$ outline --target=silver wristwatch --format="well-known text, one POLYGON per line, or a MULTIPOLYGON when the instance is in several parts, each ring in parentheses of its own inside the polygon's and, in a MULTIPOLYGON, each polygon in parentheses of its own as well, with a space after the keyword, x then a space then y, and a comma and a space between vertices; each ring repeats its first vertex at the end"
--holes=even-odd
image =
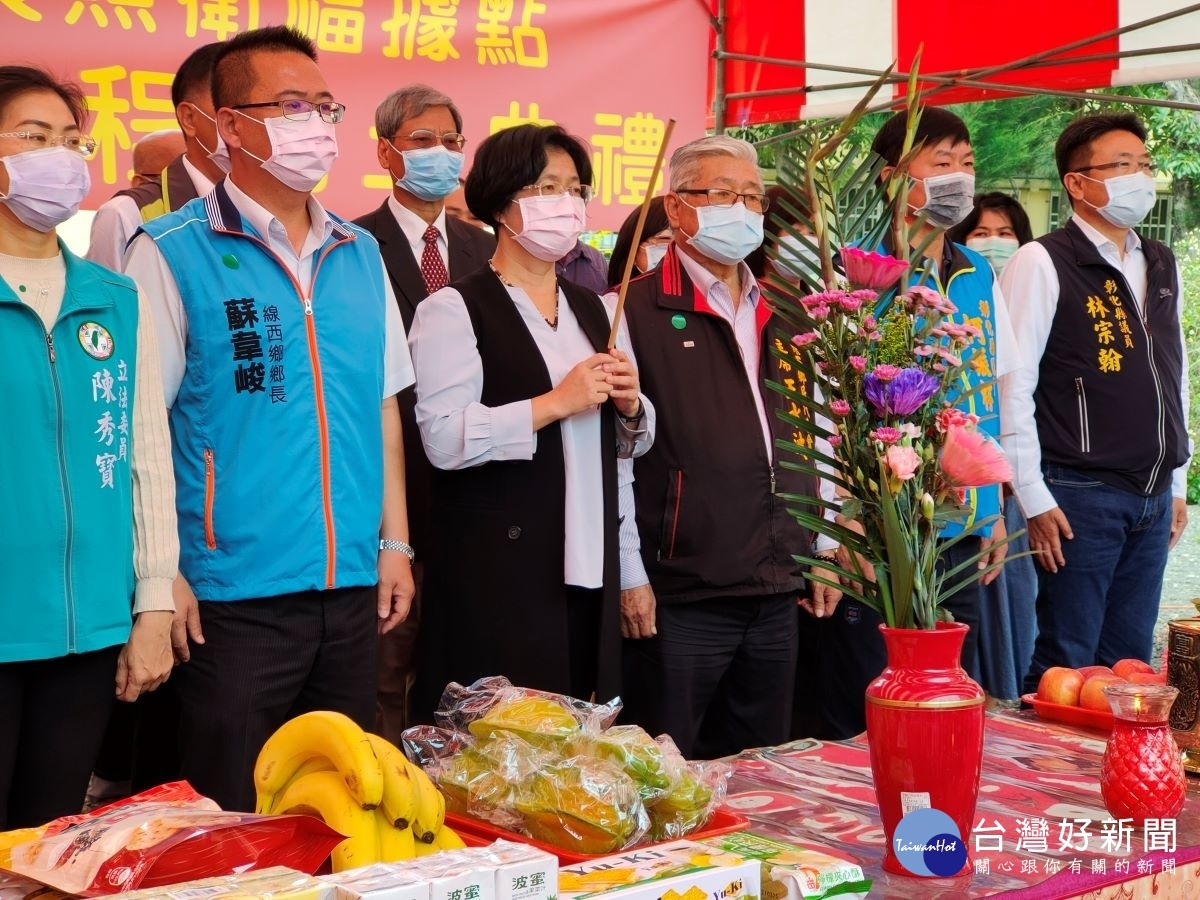
POLYGON ((379 543, 379 550, 385 550, 398 551, 408 557, 410 563, 415 561, 415 552, 411 545, 404 541, 396 540, 381 539, 379 543))

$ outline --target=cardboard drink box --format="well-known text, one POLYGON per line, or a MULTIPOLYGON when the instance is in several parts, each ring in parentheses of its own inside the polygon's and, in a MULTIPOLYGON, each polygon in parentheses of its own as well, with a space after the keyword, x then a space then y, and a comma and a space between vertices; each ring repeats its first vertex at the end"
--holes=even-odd
POLYGON ((430 900, 429 882, 397 864, 380 863, 321 877, 322 881, 332 885, 336 892, 336 900, 430 900))
POLYGON ((272 867, 228 876, 220 876, 172 885, 148 888, 120 894, 123 900, 199 900, 334 900, 333 888, 311 876, 283 867, 272 867))
POLYGON ((557 857, 535 847, 503 840, 498 840, 488 847, 482 848, 495 865, 496 900, 555 900, 559 891, 558 878, 559 866, 557 857))
POLYGON ((559 900, 580 900, 608 891, 614 892, 613 900, 760 900, 761 866, 757 860, 748 860, 735 854, 717 851, 712 847, 692 841, 682 840, 633 850, 599 859, 561 867, 559 874, 559 900))

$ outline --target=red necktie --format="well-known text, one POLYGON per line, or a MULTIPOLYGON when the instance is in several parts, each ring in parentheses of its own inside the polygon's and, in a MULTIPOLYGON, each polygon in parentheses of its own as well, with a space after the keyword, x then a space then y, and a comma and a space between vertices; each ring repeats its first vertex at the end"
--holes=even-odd
POLYGON ((431 294, 446 286, 449 282, 448 273, 438 248, 439 230, 431 224, 423 235, 425 245, 420 264, 420 268, 428 293, 431 294))

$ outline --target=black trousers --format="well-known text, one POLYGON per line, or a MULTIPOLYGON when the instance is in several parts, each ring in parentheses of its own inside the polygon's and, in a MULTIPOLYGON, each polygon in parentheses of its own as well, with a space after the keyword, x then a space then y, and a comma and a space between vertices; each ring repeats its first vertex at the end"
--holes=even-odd
POLYGON ((284 722, 306 711, 329 710, 344 713, 368 731, 374 727, 376 706, 377 638, 376 589, 371 587, 313 591, 233 602, 200 602, 200 616, 205 644, 191 644, 191 660, 174 671, 181 706, 180 751, 183 776, 201 793, 214 799, 224 810, 254 811, 255 801, 252 773, 259 751, 269 736, 284 722))
POLYGON ((669 733, 686 759, 718 758, 753 747, 781 744, 788 740, 797 657, 796 596, 791 594, 720 598, 656 607, 657 637, 624 641, 624 680, 625 720, 643 726, 651 735, 669 733))
POLYGON ((95 766, 95 775, 112 782, 129 781, 133 793, 180 778, 178 745, 179 705, 175 680, 170 679, 154 691, 140 696, 133 704, 114 700, 110 718, 95 766))
POLYGON ((44 660, 0 664, 0 830, 33 826, 80 811, 108 719, 115 690, 116 667, 120 647, 44 660))

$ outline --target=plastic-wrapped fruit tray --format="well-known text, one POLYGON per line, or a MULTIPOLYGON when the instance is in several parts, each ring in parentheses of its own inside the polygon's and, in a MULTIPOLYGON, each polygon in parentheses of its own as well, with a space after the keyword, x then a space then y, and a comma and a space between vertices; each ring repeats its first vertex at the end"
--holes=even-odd
MULTIPOLYGON (((446 823, 470 845, 488 843, 498 838, 529 844, 557 856, 562 864, 572 864, 600 858, 611 854, 586 854, 558 847, 499 827, 491 823, 473 817, 447 812, 446 823)), ((743 816, 723 808, 717 808, 704 827, 684 836, 687 840, 696 840, 746 829, 750 822, 743 816)), ((655 844, 645 844, 636 849, 643 849, 655 846, 655 844)))

